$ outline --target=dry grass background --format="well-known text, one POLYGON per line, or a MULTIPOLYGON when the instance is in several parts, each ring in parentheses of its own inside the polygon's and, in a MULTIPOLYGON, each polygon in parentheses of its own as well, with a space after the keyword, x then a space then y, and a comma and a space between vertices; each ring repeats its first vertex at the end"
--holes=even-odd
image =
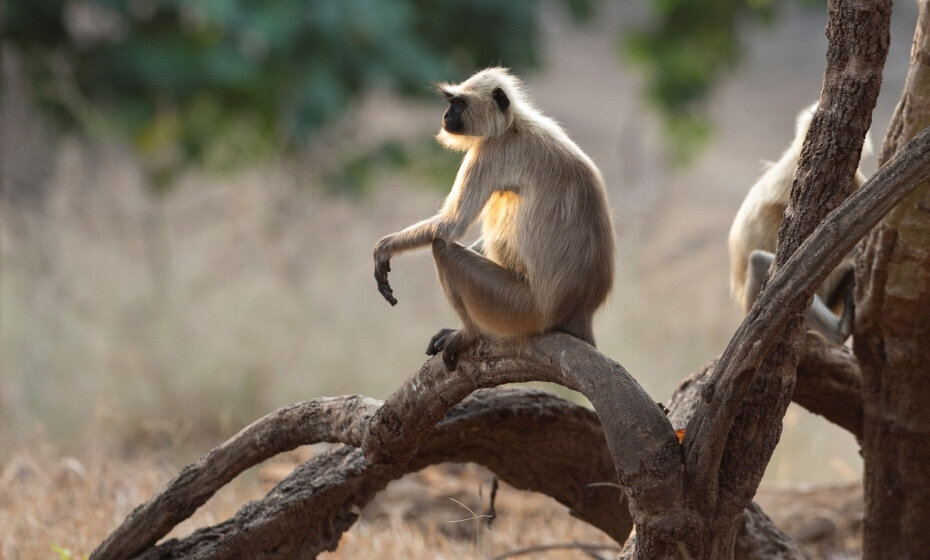
MULTIPOLYGON (((519 491, 502 483, 495 501, 496 518, 489 526, 487 517, 493 473, 474 465, 443 465, 429 468, 395 482, 363 511, 360 521, 344 535, 337 550, 319 557, 326 560, 342 560, 376 558, 486 559, 540 545, 579 544, 603 546, 602 559, 619 546, 600 531, 572 517, 566 508, 545 496, 519 491)), ((149 497, 176 472, 173 464, 159 455, 150 453, 121 456, 98 448, 81 460, 72 456, 61 456, 53 446, 47 444, 9 456, 0 474, 0 559, 83 558, 134 507, 149 497)), ((840 560, 858 557, 862 514, 861 489, 856 485, 809 488, 767 488, 756 498, 780 526, 802 544, 813 559, 840 560)), ((241 505, 264 494, 300 461, 305 460, 320 449, 299 448, 241 476, 215 496, 189 520, 175 529, 170 536, 182 536, 198 527, 216 523, 233 515, 241 505)), ((598 558, 577 549, 556 549, 528 556, 547 559, 598 558)))
MULTIPOLYGON (((321 180, 350 155, 392 137, 416 142, 435 131, 439 108, 436 103, 410 103, 376 92, 298 161, 278 161, 225 178, 191 173, 165 196, 148 191, 136 164, 119 145, 66 141, 51 150, 12 95, 4 97, 4 159, 32 173, 42 191, 28 201, 0 200, 0 547, 0 560, 53 557, 52 543, 84 554, 135 505, 146 498, 178 469, 257 416, 286 403, 322 395, 361 393, 383 398, 421 364, 424 344, 437 328, 458 323, 443 298, 426 252, 400 257, 393 263, 392 282, 400 303, 395 309, 382 302, 372 282, 371 246, 378 237, 434 213, 452 179, 456 158, 423 152, 442 171, 380 170, 370 192, 354 197, 327 193, 321 180)), ((615 294, 596 320, 599 349, 625 365, 657 400, 664 400, 683 377, 720 352, 740 318, 728 299, 725 241, 730 219, 764 158, 776 158, 791 137, 794 113, 819 94, 824 47, 822 14, 793 13, 775 29, 746 28, 753 38, 743 72, 720 88, 710 105, 718 130, 710 148, 690 167, 677 171, 667 168, 655 119, 639 100, 637 76, 615 56, 615 39, 633 13, 611 7, 589 27, 577 27, 556 13, 545 16, 546 71, 527 79, 539 105, 558 120, 603 169, 614 209, 620 256, 615 294)), ((362 550, 409 558, 476 558, 549 538, 599 540, 545 499, 520 495, 480 544, 433 529, 402 534, 411 517, 393 512, 356 528, 332 558, 368 557, 362 550)), ((861 466, 852 437, 793 406, 766 480, 772 482, 844 482, 857 479, 861 466)), ((914 18, 912 6, 897 8, 893 44, 874 128, 884 129, 903 81, 914 18)), ((259 475, 252 472, 216 498, 190 526, 218 520, 261 491, 259 475)), ((432 513, 424 515, 437 527, 465 512, 432 513)), ((12 166, 3 165, 4 181, 20 178, 12 166)), ((474 496, 478 478, 458 483, 474 496)))

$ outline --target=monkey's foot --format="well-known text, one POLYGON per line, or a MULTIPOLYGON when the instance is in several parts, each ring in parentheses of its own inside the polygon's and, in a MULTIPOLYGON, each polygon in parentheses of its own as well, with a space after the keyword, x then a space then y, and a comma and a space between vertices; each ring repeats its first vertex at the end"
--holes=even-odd
POLYGON ((437 354, 443 350, 447 339, 452 333, 456 332, 456 329, 444 328, 434 335, 429 342, 426 352, 427 355, 432 356, 437 354))
POLYGON ((475 338, 467 333, 464 329, 457 330, 453 329, 442 329, 432 338, 427 349, 427 355, 434 355, 442 351, 443 364, 449 372, 456 370, 459 354, 470 346, 475 342, 475 338))

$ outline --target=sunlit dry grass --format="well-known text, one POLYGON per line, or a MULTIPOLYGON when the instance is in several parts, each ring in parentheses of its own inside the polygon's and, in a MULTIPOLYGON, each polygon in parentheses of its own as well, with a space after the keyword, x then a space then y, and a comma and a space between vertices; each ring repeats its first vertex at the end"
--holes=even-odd
POLYGON ((150 461, 140 460, 124 462, 102 457, 85 457, 81 459, 56 455, 48 447, 13 453, 5 463, 0 480, 0 554, 4 560, 22 560, 54 557, 53 546, 72 551, 75 558, 87 555, 110 527, 115 526, 125 513, 149 496, 165 478, 167 470, 150 461))
MULTIPOLYGON (((382 558, 487 560, 501 554, 533 546, 572 543, 603 545, 608 550, 618 546, 602 532, 572 517, 565 508, 550 498, 501 485, 495 501, 496 518, 488 525, 489 499, 494 474, 474 465, 445 465, 425 469, 393 483, 363 510, 361 519, 344 535, 336 551, 320 555, 325 560, 382 558)), ((28 450, 19 450, 9 457, 0 471, 0 560, 28 560, 59 557, 54 548, 70 551, 71 558, 83 558, 138 505, 148 499, 176 474, 180 464, 167 463, 155 449, 136 449, 128 454, 99 446, 70 457, 41 439, 28 450)), ((757 498, 776 523, 803 544, 813 559, 835 560, 857 558, 860 550, 862 505, 859 485, 819 488, 766 488, 757 498)), ((295 465, 319 451, 304 447, 281 456, 241 475, 169 535, 178 537, 228 518, 247 502, 262 496, 295 465)), ((588 559, 593 557, 577 549, 558 549, 527 556, 548 559, 588 559)))
MULTIPOLYGON (((396 482, 363 512, 363 518, 344 536, 337 551, 321 556, 328 559, 397 558, 485 558, 528 545, 577 541, 596 544, 612 544, 603 533, 571 517, 566 509, 545 496, 521 492, 503 485, 496 500, 497 517, 489 528, 486 517, 492 475, 481 468, 473 467, 431 468, 396 482)), ((55 557, 54 546, 69 550, 73 558, 84 558, 135 507, 152 496, 178 469, 146 454, 120 458, 98 453, 78 457, 57 455, 49 444, 13 454, 0 475, 0 557, 4 560, 26 560, 55 557)), ((249 471, 219 493, 170 536, 183 536, 199 526, 214 524, 233 515, 245 502, 260 497, 299 460, 308 458, 310 451, 303 449, 276 459, 257 471, 249 471)), ((580 558, 578 551, 564 554, 552 553, 546 558, 580 558)))

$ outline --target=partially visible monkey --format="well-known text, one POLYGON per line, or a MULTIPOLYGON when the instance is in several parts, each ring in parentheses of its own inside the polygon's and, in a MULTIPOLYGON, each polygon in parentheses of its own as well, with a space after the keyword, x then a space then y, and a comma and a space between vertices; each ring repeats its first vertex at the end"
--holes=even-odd
POLYGON ((450 372, 456 368, 459 353, 474 343, 482 332, 515 340, 559 329, 593 345, 592 317, 611 289, 614 273, 614 240, 612 223, 602 178, 592 160, 571 140, 557 123, 541 114, 526 98, 521 82, 505 68, 487 68, 459 84, 440 84, 436 87, 449 101, 437 140, 449 149, 466 152, 452 189, 437 215, 381 239, 374 247, 375 277, 382 296, 393 305, 397 303, 387 279, 391 256, 431 243, 440 283, 465 326, 460 330, 442 329, 428 342, 427 355, 442 353, 445 366, 450 372), (455 242, 481 214, 482 236, 469 249, 455 242))
MULTIPOLYGON (((800 111, 797 117, 795 136, 791 144, 778 161, 770 164, 762 175, 751 188, 736 215, 729 234, 729 249, 731 269, 731 294, 747 313, 762 287, 763 282, 774 259, 778 234, 789 199, 801 152, 817 103, 800 111)), ((853 316, 852 297, 854 278, 852 257, 848 256, 830 274, 819 289, 807 314, 808 326, 832 341, 841 345, 851 333, 853 316), (835 312, 841 309, 839 317, 835 312)), ((857 190, 866 180, 861 170, 857 169, 853 187, 857 190)), ((871 152, 871 143, 867 135, 863 148, 862 156, 871 152)))

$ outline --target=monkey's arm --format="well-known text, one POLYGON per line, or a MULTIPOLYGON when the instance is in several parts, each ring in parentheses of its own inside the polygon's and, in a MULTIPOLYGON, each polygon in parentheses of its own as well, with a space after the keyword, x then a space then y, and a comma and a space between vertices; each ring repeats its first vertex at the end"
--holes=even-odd
POLYGON ((439 213, 433 217, 410 226, 399 232, 385 236, 377 242, 374 248, 375 276, 379 291, 391 305, 396 305, 397 301, 386 277, 390 271, 390 260, 393 255, 427 245, 436 239, 453 241, 464 235, 470 225, 475 221, 494 190, 491 186, 491 182, 483 179, 485 175, 479 160, 468 155, 464 161, 451 191, 439 213))
POLYGON ((410 226, 399 232, 385 236, 377 242, 374 248, 375 271, 374 275, 376 280, 379 292, 392 306, 398 304, 387 278, 390 268, 390 259, 395 254, 425 245, 437 237, 442 228, 442 213, 438 215, 410 226))
MULTIPOLYGON (((851 334, 854 317, 853 287, 854 283, 852 267, 840 284, 839 293, 831 297, 843 302, 843 309, 840 316, 835 315, 830 308, 819 295, 815 294, 811 305, 807 313, 807 322, 809 328, 817 331, 829 340, 841 346, 851 334)), ((755 250, 750 255, 746 281, 745 305, 747 310, 752 305, 761 290, 764 281, 774 259, 774 254, 765 251, 755 250)))

